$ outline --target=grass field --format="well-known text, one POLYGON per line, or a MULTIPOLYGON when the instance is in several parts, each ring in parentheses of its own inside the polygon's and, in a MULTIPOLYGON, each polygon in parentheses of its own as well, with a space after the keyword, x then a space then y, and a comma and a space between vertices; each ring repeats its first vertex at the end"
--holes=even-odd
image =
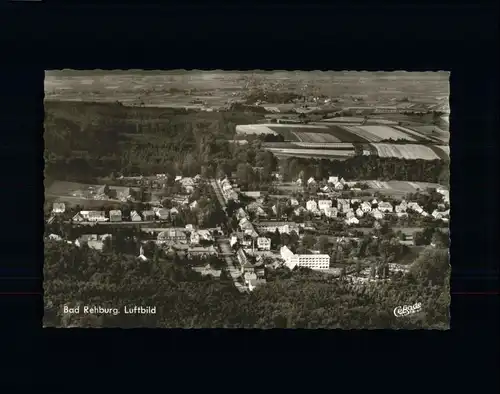
POLYGON ((92 199, 80 198, 69 196, 54 196, 49 194, 48 196, 53 202, 57 202, 64 203, 68 207, 74 207, 78 205, 88 209, 106 207, 114 207, 123 203, 118 200, 96 200, 92 199))
POLYGON ((418 182, 396 181, 387 181, 387 182, 371 180, 372 181, 362 181, 370 187, 366 191, 373 192, 378 192, 384 195, 396 198, 400 198, 409 193, 415 193, 418 191, 424 191, 428 188, 437 188, 441 185, 434 183, 418 182))
MULTIPOLYGON (((53 199, 58 202, 64 202, 73 205, 100 206, 107 202, 111 204, 121 203, 119 200, 94 200, 90 192, 93 189, 95 189, 103 185, 95 185, 62 181, 54 181, 45 189, 45 195, 53 199)), ((109 186, 110 191, 118 193, 128 188, 127 187, 113 186, 109 186)), ((141 189, 133 186, 132 190, 138 191, 141 189)))

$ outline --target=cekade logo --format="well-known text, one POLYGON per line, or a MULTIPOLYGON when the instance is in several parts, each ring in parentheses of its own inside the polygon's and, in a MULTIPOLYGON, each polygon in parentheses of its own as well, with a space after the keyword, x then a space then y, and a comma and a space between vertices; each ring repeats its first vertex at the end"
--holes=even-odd
POLYGON ((422 310, 421 303, 417 303, 413 305, 408 305, 400 306, 396 307, 393 312, 396 317, 401 317, 411 315, 421 311, 422 310))

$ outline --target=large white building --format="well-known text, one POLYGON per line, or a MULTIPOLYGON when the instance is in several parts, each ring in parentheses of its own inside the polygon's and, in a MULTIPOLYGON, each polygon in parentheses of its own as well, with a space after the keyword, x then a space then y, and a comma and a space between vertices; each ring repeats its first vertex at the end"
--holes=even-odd
POLYGON ((281 257, 285 262, 286 266, 291 269, 295 268, 296 266, 305 267, 316 270, 326 270, 330 268, 330 256, 325 254, 294 254, 288 247, 284 246, 280 250, 281 257))

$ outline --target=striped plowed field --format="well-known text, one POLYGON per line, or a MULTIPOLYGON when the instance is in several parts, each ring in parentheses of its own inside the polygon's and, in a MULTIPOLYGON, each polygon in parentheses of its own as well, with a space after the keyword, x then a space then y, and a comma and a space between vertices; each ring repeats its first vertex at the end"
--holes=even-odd
POLYGON ((402 158, 410 160, 420 159, 427 160, 439 160, 440 158, 432 149, 428 147, 423 145, 409 144, 401 145, 403 144, 373 144, 377 150, 379 157, 389 157, 402 158))
MULTIPOLYGON (((328 130, 327 130, 321 132, 326 132, 332 135, 337 138, 342 142, 361 143, 372 142, 367 139, 346 130, 346 126, 329 125, 328 130)), ((351 126, 354 127, 356 126, 351 126)))
POLYGON ((343 126, 343 128, 347 131, 356 135, 359 137, 371 142, 378 142, 382 140, 382 138, 358 126, 343 126))
POLYGON ((301 142, 312 143, 339 143, 343 141, 334 136, 330 134, 321 132, 317 132, 310 130, 312 131, 305 132, 295 131, 293 132, 301 142))
POLYGON ((364 126, 358 126, 362 131, 368 133, 368 135, 373 135, 377 137, 378 141, 391 139, 395 140, 399 140, 401 139, 406 140, 412 142, 416 142, 415 138, 407 133, 401 131, 393 127, 388 126, 384 125, 366 125, 364 126))
POLYGON ((296 148, 296 143, 290 142, 265 142, 261 144, 264 149, 291 149, 296 148))
POLYGON ((296 142, 298 143, 293 143, 294 146, 304 148, 310 148, 331 149, 345 149, 350 150, 354 149, 354 145, 351 143, 328 143, 330 142, 324 143, 318 143, 296 142))

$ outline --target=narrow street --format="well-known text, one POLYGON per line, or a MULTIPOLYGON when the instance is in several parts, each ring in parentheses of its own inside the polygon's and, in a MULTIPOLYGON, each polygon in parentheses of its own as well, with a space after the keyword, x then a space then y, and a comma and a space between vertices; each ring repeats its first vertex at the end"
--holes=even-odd
MULTIPOLYGON (((217 243, 220 257, 224 258, 227 265, 227 271, 232 279, 235 286, 241 293, 249 291, 246 287, 241 283, 237 280, 241 277, 241 272, 236 261, 235 255, 230 245, 228 238, 221 237, 216 239, 217 243)), ((224 211, 226 210, 226 204, 220 188, 215 179, 212 179, 210 182, 219 202, 221 206, 224 211)))

